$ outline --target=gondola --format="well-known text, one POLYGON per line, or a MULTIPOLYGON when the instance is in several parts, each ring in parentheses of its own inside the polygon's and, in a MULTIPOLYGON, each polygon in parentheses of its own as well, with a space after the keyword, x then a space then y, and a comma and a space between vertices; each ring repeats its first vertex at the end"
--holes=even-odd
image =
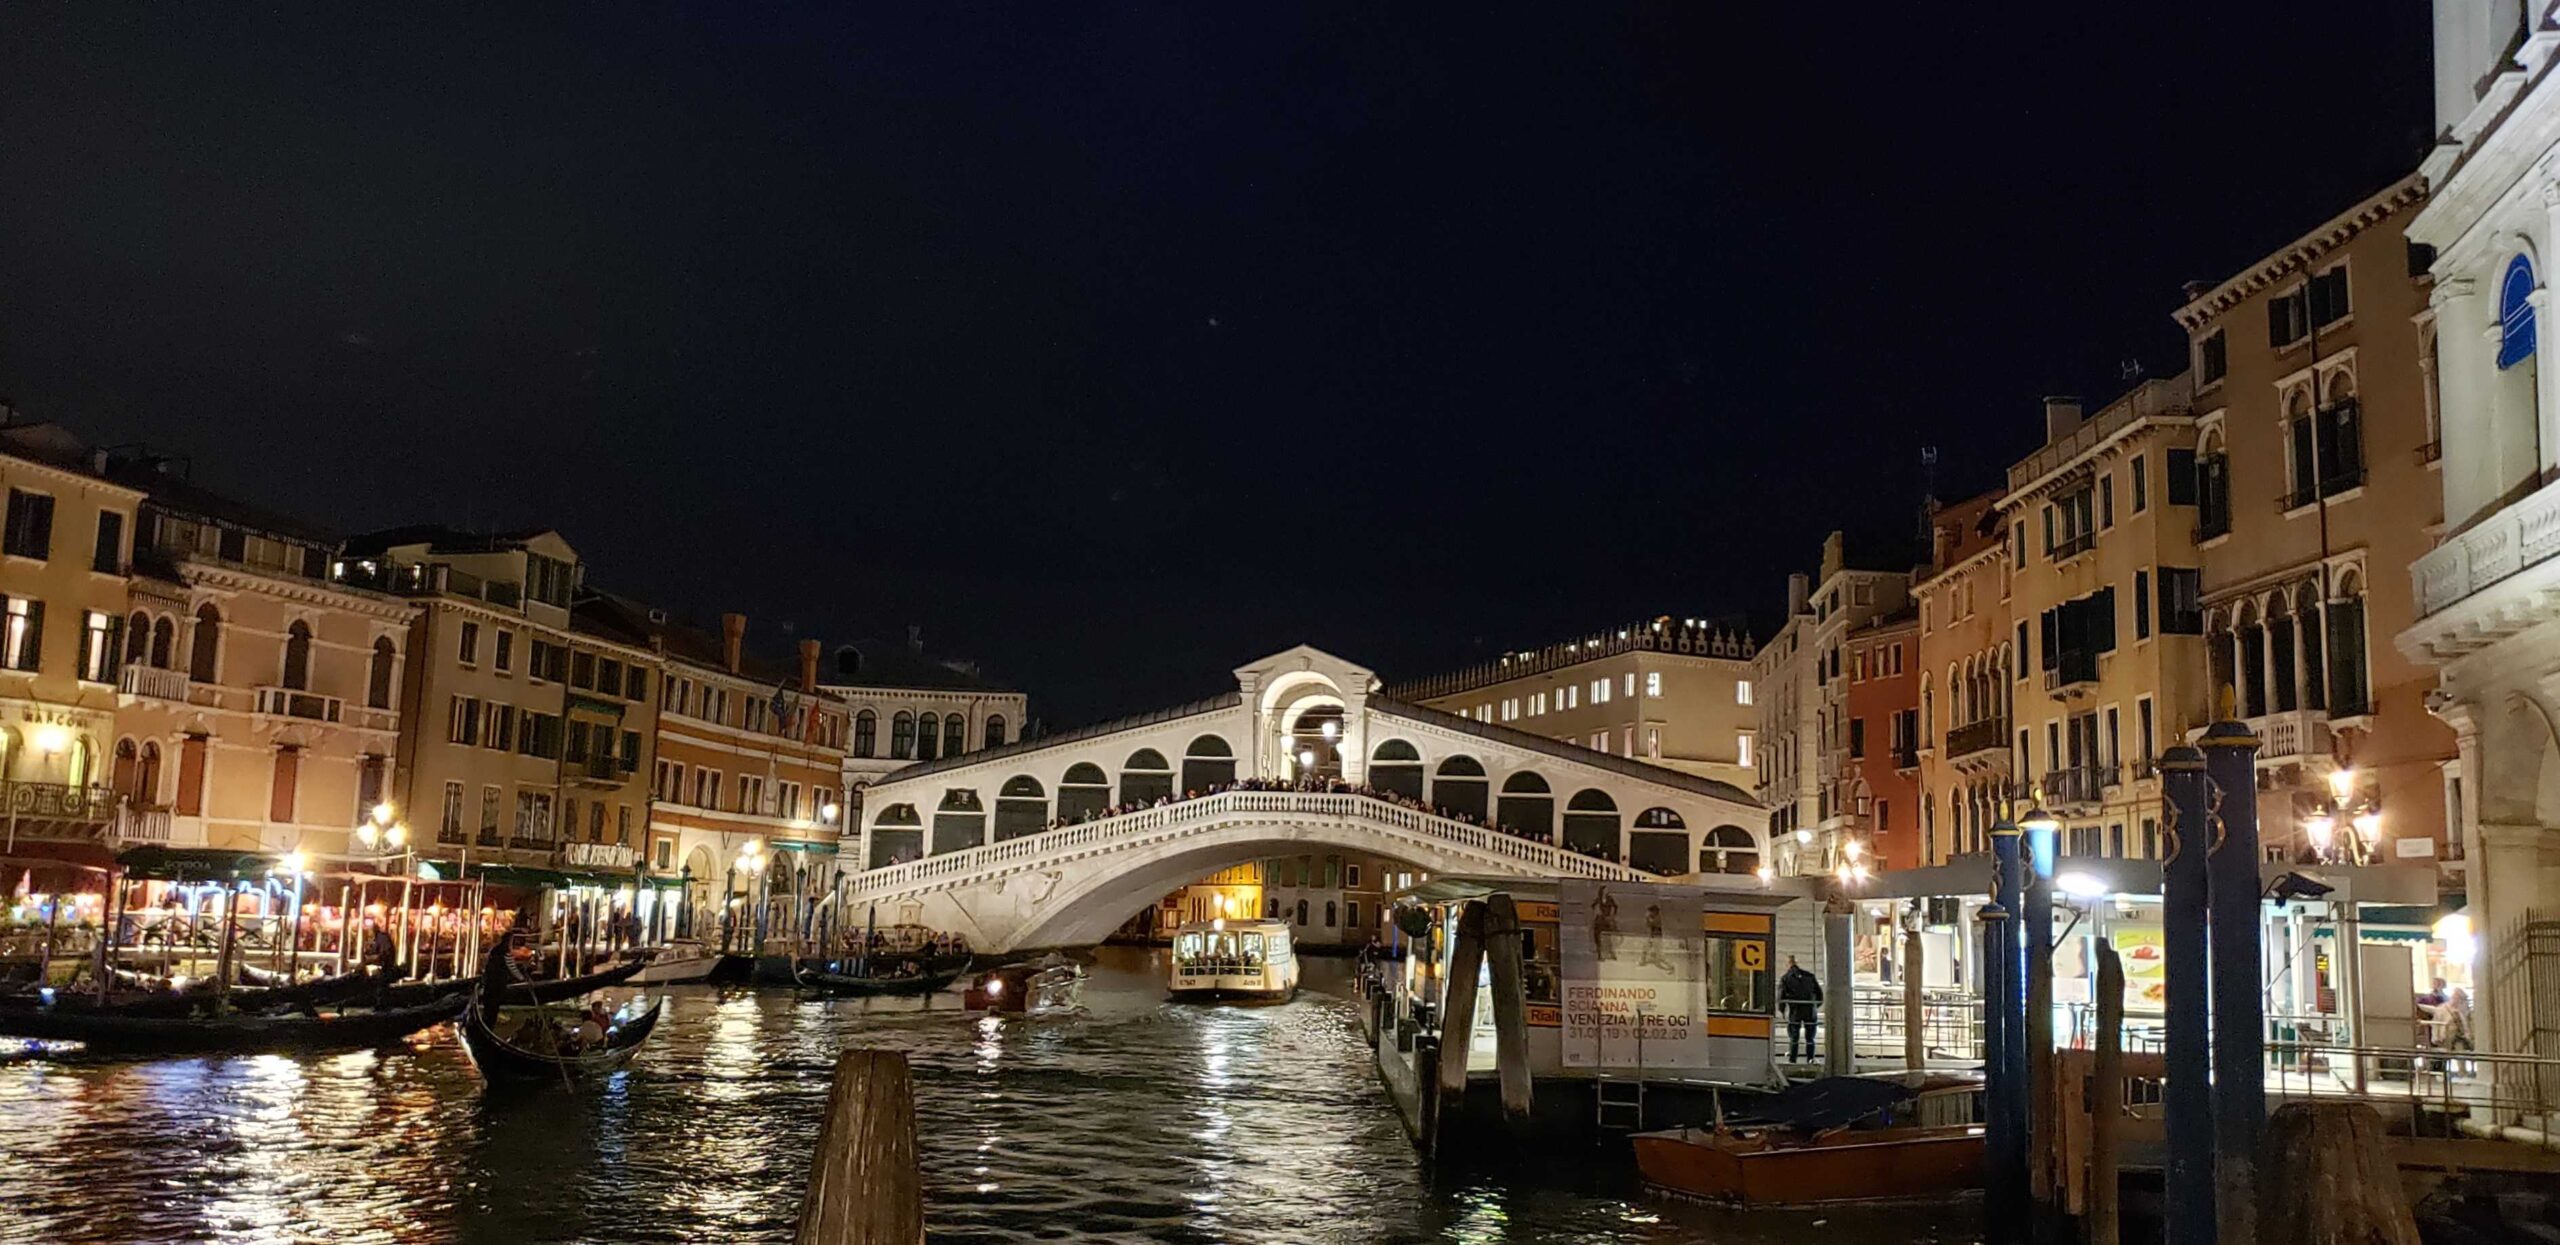
POLYGON ((497 1033, 497 1015, 478 1004, 468 1008, 456 1023, 468 1053, 485 1078, 491 1081, 556 1081, 610 1073, 626 1064, 650 1035, 664 1008, 664 998, 659 998, 639 1017, 611 1028, 601 1049, 574 1055, 554 1054, 511 1043, 497 1033))
MULTIPOLYGON (((114 991, 102 999, 85 990, 61 989, 0 996, 0 1010, 39 1010, 150 1019, 176 1019, 223 1008, 240 1013, 274 1012, 367 1000, 375 991, 376 978, 361 971, 283 985, 237 988, 225 994, 206 986, 192 986, 180 992, 163 989, 114 991)), ((427 1003, 426 996, 408 1002, 427 1003)))
MULTIPOLYGON (((501 1006, 520 1006, 561 1001, 622 984, 646 966, 647 960, 634 960, 606 970, 568 978, 546 978, 529 981, 512 981, 502 986, 501 1006)), ((478 982, 470 979, 398 984, 378 993, 378 1006, 402 1007, 470 990, 478 982)))
POLYGON ((930 994, 944 990, 969 970, 971 960, 964 958, 957 964, 943 970, 930 970, 903 976, 851 975, 804 963, 795 965, 794 977, 804 989, 825 994, 853 996, 909 996, 930 994))
POLYGON ((0 1034, 37 1040, 79 1042, 93 1055, 175 1055, 330 1051, 368 1048, 387 1044, 451 1019, 467 1001, 458 995, 411 1007, 347 1012, 333 1015, 229 1016, 206 1019, 149 1017, 51 1009, 0 1011, 0 1034))

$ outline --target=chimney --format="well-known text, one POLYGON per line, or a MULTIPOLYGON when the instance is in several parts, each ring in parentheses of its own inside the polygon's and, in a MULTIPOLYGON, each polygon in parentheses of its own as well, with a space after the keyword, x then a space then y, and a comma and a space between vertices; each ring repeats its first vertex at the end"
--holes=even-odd
POLYGON ((818 640, 805 638, 799 641, 799 686, 805 692, 814 692, 817 687, 821 644, 818 640))
POLYGON ((1805 573, 1798 572, 1788 575, 1787 613, 1791 615, 1805 611, 1810 590, 1809 578, 1805 573))
POLYGON ((2061 439, 2077 429, 2083 420, 2082 407, 2079 398, 2066 396, 2046 396, 2044 401, 2046 436, 2049 443, 2061 439))
POLYGON ((726 669, 732 673, 739 673, 742 667, 743 641, 747 621, 744 615, 735 613, 726 613, 721 616, 723 647, 723 658, 726 669))

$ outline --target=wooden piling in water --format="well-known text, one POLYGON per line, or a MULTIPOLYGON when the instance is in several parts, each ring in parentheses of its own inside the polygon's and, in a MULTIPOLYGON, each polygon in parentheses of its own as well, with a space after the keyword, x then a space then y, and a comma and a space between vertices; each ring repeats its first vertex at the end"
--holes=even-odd
POLYGON ((1924 1072, 1926 1065, 1925 1003, 1923 987, 1924 947, 1920 925, 1915 919, 1905 931, 1902 963, 1898 966, 1903 978, 1904 1055, 1907 1071, 1914 1073, 1924 1072))
POLYGON ((1490 973, 1497 1044, 1497 1069, 1502 1110, 1507 1121, 1526 1122, 1531 1112, 1533 1089, 1526 1048, 1525 989, 1522 934, 1515 901, 1508 892, 1497 892, 1486 899, 1485 940, 1490 973))
POLYGON ((911 1071, 904 1055, 894 1051, 848 1050, 837 1060, 795 1238, 795 1245, 919 1245, 925 1238, 911 1071))
POLYGON ((1477 981, 1483 960, 1487 919, 1485 904, 1480 900, 1465 901, 1456 925, 1445 982, 1436 1075, 1444 1104, 1463 1102, 1477 993, 1477 981))
POLYGON ((2257 1217, 2262 1245, 2419 1245, 2420 1239, 2380 1117, 2371 1106, 2358 1102, 2294 1102, 2280 1107, 2267 1123, 2264 1164, 2260 1167, 2256 1192, 2262 1205, 2257 1217))
POLYGON ((2090 1099, 2087 1220, 2089 1245, 2118 1245, 2120 1238, 2119 1187, 2119 1141, 2123 1116, 2124 1080, 2122 1030, 2124 984, 2121 960, 2108 939, 2097 939, 2096 1047, 2090 1099))

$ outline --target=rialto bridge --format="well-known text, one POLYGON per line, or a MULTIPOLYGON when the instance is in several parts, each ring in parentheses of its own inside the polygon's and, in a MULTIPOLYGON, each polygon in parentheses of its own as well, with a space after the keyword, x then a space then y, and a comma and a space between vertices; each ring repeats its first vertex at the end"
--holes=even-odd
POLYGON ((1235 670, 1236 691, 1190 704, 900 770, 862 793, 860 823, 863 870, 847 876, 839 893, 848 911, 961 931, 992 950, 1095 943, 1164 893, 1236 862, 1323 845, 1397 859, 1434 873, 1635 878, 1754 873, 1765 853, 1765 813, 1734 786, 1380 696, 1371 671, 1303 645, 1235 670))

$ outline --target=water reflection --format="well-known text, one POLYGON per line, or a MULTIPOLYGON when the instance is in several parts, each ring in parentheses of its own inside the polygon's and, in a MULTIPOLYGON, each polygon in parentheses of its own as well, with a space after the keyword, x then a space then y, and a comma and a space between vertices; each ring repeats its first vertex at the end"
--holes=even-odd
POLYGON ((815 1003, 772 992, 676 990, 652 1046, 620 1076, 583 1090, 486 1095, 451 1034, 437 1031, 403 1053, 101 1065, 0 1064, 0 1171, 9 1172, 0 1242, 255 1241, 259 1242, 788 1241, 835 1052, 848 1042, 906 1051, 917 1073, 930 1218, 936 1241, 1417 1242, 1604 1242, 1963 1239, 1903 1215, 1868 1227, 1727 1216, 1629 1199, 1616 1170, 1540 1169, 1533 1178, 1482 1177, 1435 1189, 1367 1072, 1337 965, 1310 962, 1310 989, 1289 1005, 1230 1009, 1163 1003, 1160 965, 1144 954, 1111 952, 1088 985, 1086 1017, 1039 1023, 964 1018, 954 998, 815 1003))

